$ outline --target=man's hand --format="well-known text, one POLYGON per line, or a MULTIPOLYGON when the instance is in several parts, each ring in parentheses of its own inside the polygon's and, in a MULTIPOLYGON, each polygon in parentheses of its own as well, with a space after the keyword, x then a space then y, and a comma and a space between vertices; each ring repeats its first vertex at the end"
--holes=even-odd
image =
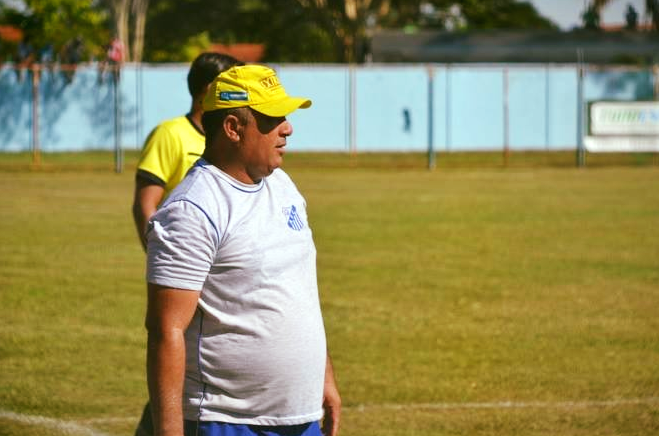
POLYGON ((341 400, 335 380, 331 361, 328 354, 326 366, 325 380, 324 385, 323 403, 324 415, 322 426, 322 431, 324 436, 337 436, 339 428, 341 409, 341 400))
POLYGON ((165 196, 165 191, 164 187, 152 183, 140 177, 136 177, 136 181, 134 195, 134 200, 132 209, 133 217, 137 232, 143 247, 146 252, 146 232, 149 220, 156 211, 158 206, 165 196))

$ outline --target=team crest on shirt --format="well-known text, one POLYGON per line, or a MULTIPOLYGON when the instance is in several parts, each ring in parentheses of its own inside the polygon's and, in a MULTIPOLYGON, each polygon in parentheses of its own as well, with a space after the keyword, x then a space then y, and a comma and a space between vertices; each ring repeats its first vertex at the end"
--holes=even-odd
POLYGON ((297 211, 296 207, 293 205, 289 207, 283 207, 282 212, 286 218, 288 227, 292 229, 297 231, 301 231, 304 227, 304 223, 301 218, 297 211))

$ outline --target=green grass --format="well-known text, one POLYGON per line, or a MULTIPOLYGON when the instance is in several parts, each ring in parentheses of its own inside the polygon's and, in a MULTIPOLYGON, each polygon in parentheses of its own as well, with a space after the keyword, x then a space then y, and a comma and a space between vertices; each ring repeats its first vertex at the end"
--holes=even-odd
MULTIPOLYGON (((512 151, 506 155, 502 152, 437 152, 434 156, 434 163, 438 169, 469 168, 572 168, 576 166, 576 151, 564 150, 551 152, 537 151, 512 151)), ((428 153, 328 153, 324 152, 304 153, 291 152, 286 157, 287 167, 292 168, 311 166, 315 168, 362 168, 423 169, 429 166, 428 153)), ((115 154, 110 151, 91 151, 82 153, 73 152, 43 153, 36 156, 29 152, 11 153, 0 153, 0 171, 40 171, 115 170, 115 154)), ((659 153, 604 153, 598 154, 586 153, 585 165, 590 168, 624 166, 659 166, 659 153)), ((138 152, 134 150, 124 150, 122 156, 125 170, 131 171, 136 164, 138 152)))
MULTIPOLYGON (((583 169, 534 163, 515 164, 506 169, 484 154, 474 166, 463 160, 431 172, 424 169, 423 155, 326 156, 289 155, 286 166, 307 199, 318 252, 319 280, 329 343, 345 405, 342 435, 541 435, 545 436, 646 435, 659 433, 659 171, 651 161, 618 166, 611 161, 583 169), (521 407, 504 407, 506 402, 515 402, 521 407)), ((114 436, 131 435, 146 397, 144 366, 144 259, 130 217, 134 155, 127 156, 127 171, 115 175, 106 159, 87 156, 72 164, 57 164, 30 170, 3 160, 0 166, 0 404, 0 436, 84 434, 82 427, 114 436), (80 427, 59 430, 47 421, 19 419, 7 412, 24 416, 55 418, 80 427)))

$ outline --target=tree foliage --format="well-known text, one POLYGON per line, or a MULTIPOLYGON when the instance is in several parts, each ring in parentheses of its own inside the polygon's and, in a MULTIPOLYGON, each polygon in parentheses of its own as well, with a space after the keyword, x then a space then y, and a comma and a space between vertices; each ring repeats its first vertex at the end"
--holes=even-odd
POLYGON ((65 40, 74 37, 74 33, 82 32, 86 42, 98 53, 113 34, 118 34, 129 51, 130 59, 160 62, 171 61, 188 61, 200 51, 208 48, 212 43, 229 44, 240 42, 261 43, 266 47, 264 62, 361 62, 364 58, 369 37, 378 28, 428 28, 448 30, 491 29, 548 29, 557 27, 538 13, 530 3, 520 0, 247 0, 235 1, 199 0, 109 0, 23 0, 27 7, 20 26, 42 39, 57 38, 65 40))
POLYGON ((485 2, 477 0, 464 0, 462 10, 470 28, 475 29, 521 29, 526 30, 549 29, 557 30, 557 26, 550 20, 540 15, 532 4, 525 2, 518 2, 515 0, 493 0, 485 2))
POLYGON ((145 53, 147 58, 160 61, 176 60, 191 37, 206 32, 212 41, 224 43, 243 42, 257 42, 266 44, 266 60, 281 62, 350 62, 363 60, 367 41, 372 30, 383 27, 398 28, 409 26, 446 29, 450 20, 462 22, 465 29, 532 28, 557 28, 554 24, 539 15, 531 4, 514 0, 248 0, 237 2, 217 2, 213 0, 160 0, 149 9, 148 18, 149 37, 146 42, 145 53))
POLYGON ((145 36, 146 18, 149 4, 149 0, 99 0, 100 4, 104 6, 108 11, 112 21, 111 29, 113 36, 119 39, 125 47, 124 60, 138 62, 142 60, 143 51, 145 36))
MULTIPOLYGON (((587 28, 592 27, 592 23, 588 21, 592 19, 592 14, 597 15, 597 23, 599 26, 599 14, 604 6, 605 6, 611 2, 611 0, 590 0, 586 11, 582 17, 584 22, 584 27, 587 28), (587 13, 591 15, 586 16, 587 13)), ((659 30, 659 0, 645 0, 645 14, 649 17, 652 28, 656 31, 659 30)), ((630 22, 638 18, 630 16, 630 8, 634 9, 630 4, 628 6, 625 19, 628 24, 627 28, 631 27, 630 22)))
POLYGON ((600 11, 598 7, 597 8, 594 4, 589 6, 582 14, 583 27, 587 30, 600 30, 600 11))
POLYGON ((198 47, 206 41, 208 45, 212 42, 224 44, 243 43, 263 43, 266 47, 266 61, 285 62, 327 62, 335 59, 332 53, 331 39, 326 32, 319 30, 294 0, 247 0, 239 2, 218 2, 211 0, 162 0, 154 3, 148 12, 148 37, 145 42, 145 58, 158 61, 173 61, 190 60, 181 56, 186 53, 190 54, 189 45, 198 47), (186 20, 181 20, 182 13, 186 16, 186 20))
POLYGON ((100 48, 107 40, 108 36, 107 25, 108 15, 106 10, 95 3, 76 0, 24 0, 25 10, 16 9, 9 7, 4 7, 0 11, 4 23, 14 25, 22 30, 36 51, 50 43, 58 53, 70 42, 77 38, 81 40, 84 48, 84 54, 87 58, 98 56, 100 52, 100 48))
POLYGON ((645 0, 645 6, 646 12, 650 17, 653 29, 656 31, 659 30, 659 0, 645 0))

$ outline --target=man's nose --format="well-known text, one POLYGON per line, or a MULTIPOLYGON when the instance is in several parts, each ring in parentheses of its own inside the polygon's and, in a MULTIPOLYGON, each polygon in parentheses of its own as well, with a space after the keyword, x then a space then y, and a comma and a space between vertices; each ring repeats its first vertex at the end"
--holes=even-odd
POLYGON ((292 135, 293 131, 293 129, 292 125, 288 120, 284 120, 282 124, 280 126, 280 134, 283 136, 288 136, 292 135))

